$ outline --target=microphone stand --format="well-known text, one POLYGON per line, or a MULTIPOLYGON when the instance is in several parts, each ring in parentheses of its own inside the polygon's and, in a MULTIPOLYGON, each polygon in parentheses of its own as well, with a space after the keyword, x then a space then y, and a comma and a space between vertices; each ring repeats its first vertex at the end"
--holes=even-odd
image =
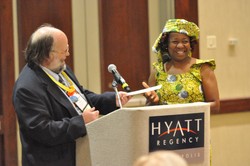
POLYGON ((118 98, 118 102, 121 109, 122 107, 122 106, 119 94, 117 89, 117 85, 118 83, 114 80, 113 79, 112 86, 115 91, 118 98))

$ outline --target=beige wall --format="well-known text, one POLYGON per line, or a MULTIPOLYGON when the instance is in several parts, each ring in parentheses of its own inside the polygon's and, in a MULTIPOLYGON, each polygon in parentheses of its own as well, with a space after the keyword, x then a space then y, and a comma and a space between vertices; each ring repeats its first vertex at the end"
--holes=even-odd
MULTIPOLYGON (((248 76, 250 57, 248 53, 250 46, 250 39, 247 32, 250 25, 250 21, 247 17, 250 13, 249 9, 250 7, 250 1, 246 0, 198 0, 199 18, 199 25, 201 30, 200 35, 201 36, 200 43, 200 57, 204 59, 215 58, 217 65, 216 72, 220 93, 220 97, 223 99, 250 97, 250 78, 248 76), (214 49, 207 49, 207 37, 208 35, 216 36, 217 42, 216 40, 217 47, 214 49), (232 46, 229 45, 229 38, 233 38, 237 39, 236 45, 232 46)), ((211 118, 211 131, 212 153, 212 158, 213 166, 232 166, 236 165, 247 166, 250 164, 250 146, 249 142, 250 136, 250 112, 241 113, 220 115, 213 115, 211 118)))
POLYGON ((98 0, 72 0, 73 30, 74 55, 74 61, 75 73, 82 84, 93 91, 99 93, 101 90, 100 62, 99 53, 99 26, 98 21, 99 23, 98 16, 98 0))
MULTIPOLYGON (((250 22, 247 17, 250 13, 247 9, 250 9, 250 1, 246 0, 198 0, 199 14, 199 27, 201 28, 200 51, 200 58, 205 59, 215 58, 217 65, 216 73, 219 86, 221 99, 248 97, 250 96, 250 77, 247 77, 247 66, 250 61, 250 57, 248 54, 250 39, 247 35, 248 27, 250 27, 250 22), (210 35, 216 36, 217 42, 217 48, 208 50, 206 38, 210 35), (229 46, 228 41, 229 38, 236 38, 239 42, 234 46, 229 46)), ((101 88, 100 79, 99 43, 98 16, 97 0, 72 0, 73 16, 73 28, 74 56, 75 72, 81 83, 86 87, 98 93, 99 93, 101 88)), ((250 127, 250 112, 238 113, 218 115, 212 115, 211 120, 212 166, 232 166, 238 164, 245 166, 249 165, 250 159, 248 155, 250 152, 250 144, 248 144, 250 127)), ((149 47, 151 64, 156 59, 151 51, 151 47, 154 41, 158 36, 162 28, 160 19, 161 11, 159 10, 160 0, 149 0, 149 26, 150 34, 149 38, 150 48, 149 47)), ((130 102, 132 106, 144 104, 144 99, 139 96, 130 102)), ((16 14, 14 10, 14 29, 16 29, 16 14)), ((15 48, 17 48, 17 42, 15 42, 15 48)), ((19 165, 21 165, 19 156, 19 165)), ((15 0, 13 2, 15 8, 15 0)), ((16 65, 16 70, 19 68, 16 65)))
POLYGON ((250 150, 250 146, 249 142, 250 134, 249 135, 250 127, 250 112, 243 113, 238 113, 218 115, 212 115, 211 120, 211 134, 212 156, 212 166, 235 166, 237 165, 242 166, 249 166, 250 162, 250 156, 249 158, 250 150))
POLYGON ((248 32, 250 25, 250 20, 246 17, 250 15, 250 1, 246 0, 208 0, 199 0, 198 6, 199 10, 199 23, 201 31, 200 36, 201 36, 200 43, 200 52, 201 58, 215 58, 217 63, 217 67, 216 72, 218 80, 221 98, 233 98, 250 97, 250 77, 246 77, 248 76, 250 57, 248 53, 249 48, 250 44, 250 39, 248 36, 248 32), (214 49, 206 49, 206 38, 208 35, 212 35, 216 36, 217 42, 217 47, 214 49), (229 45, 229 38, 234 38, 238 40, 237 44, 234 46, 229 45))

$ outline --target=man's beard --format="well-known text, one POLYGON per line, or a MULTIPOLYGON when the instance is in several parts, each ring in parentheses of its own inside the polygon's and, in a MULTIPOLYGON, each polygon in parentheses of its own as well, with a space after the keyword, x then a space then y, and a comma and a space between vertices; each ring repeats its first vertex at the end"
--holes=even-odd
POLYGON ((65 70, 66 68, 66 64, 62 65, 64 66, 59 66, 59 67, 53 70, 53 72, 57 73, 58 74, 65 70))

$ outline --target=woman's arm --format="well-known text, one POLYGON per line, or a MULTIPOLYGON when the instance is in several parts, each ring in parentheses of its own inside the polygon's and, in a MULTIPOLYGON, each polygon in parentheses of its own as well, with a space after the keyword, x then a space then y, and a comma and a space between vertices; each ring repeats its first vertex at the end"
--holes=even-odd
POLYGON ((204 93, 205 99, 205 101, 210 103, 210 109, 212 113, 218 113, 220 108, 220 104, 219 93, 218 86, 215 74, 213 70, 209 64, 203 64, 201 69, 202 85, 204 93))

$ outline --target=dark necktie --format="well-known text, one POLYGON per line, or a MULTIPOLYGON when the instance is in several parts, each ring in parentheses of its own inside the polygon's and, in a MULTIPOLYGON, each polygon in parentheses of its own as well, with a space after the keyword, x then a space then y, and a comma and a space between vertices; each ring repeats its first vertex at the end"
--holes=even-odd
POLYGON ((64 85, 66 85, 65 82, 60 75, 58 75, 59 77, 59 82, 63 84, 64 85))

